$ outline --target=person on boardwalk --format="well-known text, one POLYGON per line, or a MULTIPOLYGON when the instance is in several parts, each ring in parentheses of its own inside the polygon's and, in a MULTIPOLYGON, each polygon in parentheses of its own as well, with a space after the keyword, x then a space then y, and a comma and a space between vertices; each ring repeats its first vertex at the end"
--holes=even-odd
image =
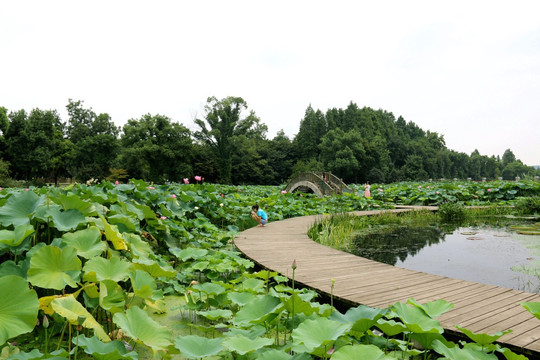
POLYGON ((370 187, 371 187, 369 182, 368 181, 365 185, 365 192, 364 194, 366 198, 370 198, 371 196, 370 191, 370 187))
POLYGON ((256 226, 262 227, 266 225, 268 221, 268 217, 265 211, 259 208, 258 204, 256 204, 252 206, 252 208, 251 215, 254 220, 257 221, 258 225, 256 226))

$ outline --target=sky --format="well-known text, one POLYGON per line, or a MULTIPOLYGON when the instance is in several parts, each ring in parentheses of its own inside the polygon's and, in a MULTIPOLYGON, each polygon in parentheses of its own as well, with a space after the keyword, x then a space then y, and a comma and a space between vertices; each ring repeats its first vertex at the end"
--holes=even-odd
POLYGON ((325 112, 331 108, 346 108, 350 102, 375 109, 382 109, 413 122, 423 129, 442 134, 449 149, 470 154, 476 149, 483 155, 502 156, 507 148, 527 165, 540 165, 540 2, 534 0, 420 1, 416 0, 360 1, 276 0, 272 1, 94 0, 0 0, 0 105, 11 111, 36 108, 57 110, 64 121, 68 120, 65 107, 70 99, 84 101, 84 106, 98 113, 108 113, 118 126, 149 113, 164 115, 196 131, 193 119, 204 117, 204 106, 208 97, 240 96, 268 128, 268 137, 272 138, 281 128, 291 139, 297 132, 308 105, 325 112))

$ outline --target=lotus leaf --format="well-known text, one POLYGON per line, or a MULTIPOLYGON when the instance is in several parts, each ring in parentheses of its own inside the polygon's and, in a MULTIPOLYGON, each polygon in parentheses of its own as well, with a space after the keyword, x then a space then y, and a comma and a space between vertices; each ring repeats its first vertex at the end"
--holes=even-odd
POLYGON ((293 345, 299 345, 305 348, 308 353, 314 352, 317 348, 331 344, 341 336, 348 332, 353 324, 345 324, 326 318, 317 317, 319 318, 305 320, 292 331, 293 345))
POLYGON ((190 247, 184 249, 180 249, 176 248, 170 249, 171 253, 183 261, 185 261, 189 259, 195 259, 195 260, 203 257, 207 255, 209 250, 205 249, 190 247))
POLYGON ((106 310, 111 312, 113 314, 124 310, 125 300, 125 296, 124 292, 120 286, 114 281, 110 280, 105 280, 100 282, 99 291, 99 302, 101 307, 106 310))
POLYGON ((34 227, 30 224, 20 224, 22 225, 15 226, 14 230, 0 230, 0 242, 14 247, 20 245, 23 241, 25 239, 29 236, 35 232, 34 227))
POLYGON ((78 255, 87 259, 90 259, 100 255, 105 251, 107 246, 105 242, 101 241, 101 232, 97 227, 93 226, 86 229, 70 233, 66 233, 61 237, 64 243, 76 249, 78 255))
POLYGON ((127 359, 138 360, 138 355, 134 350, 128 353, 124 344, 120 341, 115 340, 110 342, 104 343, 94 336, 89 338, 84 335, 80 335, 72 339, 73 344, 78 344, 78 346, 84 349, 84 352, 90 355, 95 359, 102 360, 112 360, 127 359))
POLYGON ((63 232, 68 231, 75 230, 79 225, 87 223, 83 214, 79 211, 75 209, 71 209, 63 211, 62 212, 59 206, 53 206, 41 205, 39 209, 36 212, 36 217, 38 217, 49 223, 51 226, 63 232))
POLYGON ((88 260, 83 269, 85 273, 83 277, 86 281, 97 282, 97 281, 110 280, 117 282, 127 280, 129 276, 129 272, 132 266, 132 264, 125 260, 117 256, 113 256, 109 260, 101 257, 96 257, 88 260))
POLYGON ((14 275, 0 277, 0 345, 2 345, 10 338, 32 331, 36 325, 39 303, 37 295, 35 291, 29 289, 27 280, 14 275))
POLYGON ((135 269, 139 269, 143 270, 147 272, 154 277, 167 277, 172 278, 176 277, 177 273, 171 266, 167 264, 163 266, 159 265, 155 260, 144 258, 133 259, 133 265, 135 269))
POLYGON ((118 226, 109 224, 105 218, 101 215, 98 216, 103 221, 105 235, 108 241, 112 243, 115 250, 126 250, 128 249, 126 245, 125 241, 122 235, 118 230, 118 226))
POLYGON ((18 265, 13 260, 8 260, 0 263, 0 277, 8 275, 15 275, 26 279, 26 276, 29 264, 29 259, 26 261, 19 261, 18 265))
POLYGON ((474 349, 470 348, 459 348, 458 346, 450 347, 447 346, 438 340, 434 340, 432 345, 434 350, 438 353, 445 356, 446 359, 451 360, 498 360, 497 356, 494 354, 488 354, 479 350, 474 349))
POLYGON ((238 334, 223 340, 222 345, 229 350, 237 353, 243 355, 257 350, 265 346, 273 344, 273 339, 266 338, 260 337, 255 339, 251 339, 242 335, 238 334))
MULTIPOLYGON (((269 349, 264 348, 260 350, 259 350, 256 357, 257 360, 288 360, 292 359, 292 356, 282 350, 273 349, 269 349)), ((311 357, 308 358, 311 359, 311 357)))
POLYGON ((75 209, 81 212, 85 216, 94 216, 98 215, 95 205, 93 203, 83 200, 78 196, 73 194, 67 195, 59 194, 56 198, 56 202, 60 204, 63 208, 65 210, 75 209))
POLYGON ((22 191, 24 192, 15 193, 9 197, 4 205, 0 207, 0 224, 6 227, 10 225, 16 226, 30 223, 30 218, 37 209, 39 205, 43 203, 43 198, 30 191, 22 191))
POLYGON ((457 328, 464 333, 468 337, 479 345, 484 346, 492 343, 496 341, 501 337, 513 331, 509 329, 504 331, 500 331, 496 333, 491 335, 484 333, 477 334, 469 330, 456 325, 456 329, 457 328))
POLYGON ((154 352, 162 350, 166 350, 168 346, 172 344, 172 336, 169 330, 165 327, 160 325, 150 318, 146 312, 138 307, 132 307, 124 313, 118 313, 114 314, 113 319, 114 323, 120 327, 126 335, 145 344, 145 345, 150 347, 154 352))
POLYGON ((414 298, 408 299, 408 303, 414 306, 422 309, 426 314, 432 318, 436 318, 453 308, 453 304, 441 299, 423 304, 418 303, 414 298))
POLYGON ((347 345, 340 348, 332 354, 331 359, 334 360, 365 359, 376 360, 390 360, 396 358, 385 354, 381 349, 374 345, 362 345, 356 344, 354 345, 347 345))
POLYGON ((121 214, 111 215, 107 218, 110 224, 117 226, 120 233, 131 233, 139 231, 139 221, 129 216, 121 214))
POLYGON ((84 317, 85 319, 81 326, 89 329, 93 329, 96 336, 101 340, 107 342, 111 341, 111 340, 102 327, 84 307, 82 304, 77 301, 73 295, 63 297, 54 299, 51 304, 55 312, 69 321, 72 325, 78 325, 79 317, 84 317))
POLYGON ((540 320, 540 302, 522 302, 520 304, 538 319, 540 320))
POLYGON ((394 336, 401 333, 406 332, 407 328, 403 323, 392 320, 379 319, 375 325, 388 336, 394 336))
POLYGON ((267 318, 273 313, 279 311, 283 305, 282 304, 280 299, 270 295, 260 295, 250 303, 246 304, 243 308, 238 311, 233 319, 234 324, 254 323, 263 322, 267 318))
POLYGON ((40 247, 32 256, 30 260, 30 267, 28 271, 28 280, 35 286, 60 290, 64 289, 66 285, 73 287, 77 286, 76 282, 80 279, 81 262, 76 253, 76 249, 67 246, 62 249, 55 246, 48 245, 40 247))
POLYGON ((199 284, 195 284, 192 288, 205 294, 210 295, 217 295, 221 294, 225 292, 225 288, 222 286, 218 284, 210 282, 205 282, 207 283, 199 284))
POLYGON ((411 332, 420 333, 443 333, 443 329, 438 321, 435 320, 428 316, 421 308, 408 306, 403 303, 397 303, 392 306, 392 308, 397 315, 404 323, 411 332))
POLYGON ((197 311, 197 314, 206 318, 210 320, 217 320, 222 318, 227 319, 231 317, 233 312, 227 309, 214 309, 216 310, 202 311, 197 311))
POLYGON ((141 298, 146 299, 150 299, 155 300, 162 297, 161 292, 155 299, 154 296, 156 293, 157 287, 156 283, 153 277, 145 271, 141 270, 136 270, 134 274, 131 275, 131 279, 132 285, 135 295, 141 298))
POLYGON ((308 316, 318 311, 318 309, 314 308, 313 304, 300 298, 298 294, 295 293, 289 297, 285 302, 284 300, 285 309, 290 313, 292 313, 294 307, 294 310, 297 314, 302 313, 308 316))
POLYGON ((135 234, 129 234, 128 233, 124 234, 124 240, 125 240, 129 250, 135 257, 148 257, 154 254, 148 242, 142 240, 140 236, 135 234))
POLYGON ((222 340, 221 338, 215 339, 211 339, 194 335, 190 335, 186 336, 181 336, 175 339, 174 344, 176 348, 180 351, 182 355, 190 359, 196 359, 210 356, 218 354, 223 348, 221 344, 222 340))
POLYGON ((372 327, 387 311, 386 309, 378 309, 374 308, 364 305, 357 306, 359 307, 349 309, 344 315, 336 311, 331 314, 329 318, 343 323, 352 323, 353 325, 351 330, 363 333, 372 327))
POLYGON ((257 295, 247 292, 228 292, 227 297, 235 304, 241 306, 243 306, 252 301, 257 295))

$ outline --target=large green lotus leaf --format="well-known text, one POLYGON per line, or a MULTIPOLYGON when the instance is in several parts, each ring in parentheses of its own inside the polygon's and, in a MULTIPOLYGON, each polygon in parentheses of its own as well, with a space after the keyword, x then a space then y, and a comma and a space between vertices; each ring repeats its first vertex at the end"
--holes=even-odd
POLYGON ((373 326, 387 311, 386 309, 373 308, 365 305, 361 305, 354 308, 349 309, 344 315, 336 311, 331 314, 329 318, 343 323, 350 323, 354 325, 351 330, 363 333, 373 326))
POLYGON ((248 323, 254 323, 263 322, 267 318, 273 313, 279 311, 283 306, 280 299, 270 295, 261 295, 256 298, 251 302, 247 304, 241 309, 238 311, 233 319, 233 323, 238 325, 248 323))
POLYGON ((111 340, 102 327, 85 308, 81 303, 79 303, 73 295, 70 295, 52 300, 51 305, 55 312, 69 321, 72 325, 77 325, 79 317, 84 316, 85 320, 82 325, 83 327, 94 330, 95 335, 101 340, 108 342, 111 340))
POLYGON ((18 225, 30 223, 30 218, 39 205, 43 203, 44 199, 31 191, 24 191, 17 193, 15 193, 9 197, 4 205, 0 207, 0 224, 6 227, 10 225, 16 226, 18 225))
POLYGON ((235 305, 243 306, 252 301, 257 295, 251 293, 245 292, 230 292, 227 294, 227 298, 232 301, 235 305))
POLYGON ((403 323, 392 320, 379 319, 375 325, 376 326, 387 335, 390 336, 394 336, 403 332, 407 331, 407 328, 403 323))
POLYGON ((540 302, 522 302, 521 305, 538 319, 540 320, 540 302))
POLYGON ((72 340, 73 344, 78 344, 79 347, 83 348, 85 353, 90 354, 94 359, 103 360, 111 360, 128 359, 137 360, 139 355, 135 351, 127 352, 124 344, 120 341, 116 340, 104 343, 95 336, 89 338, 84 335, 80 335, 72 340))
POLYGON ((172 344, 172 335, 166 327, 160 325, 149 317, 149 315, 143 310, 138 307, 132 307, 124 313, 118 313, 114 314, 113 319, 114 323, 120 327, 126 335, 141 342, 152 349, 153 351, 166 350, 168 346, 172 344))
POLYGON ((133 255, 135 257, 148 257, 154 254, 148 242, 142 240, 140 236, 136 234, 124 233, 123 235, 129 250, 133 255))
POLYGON ((433 319, 424 312, 421 308, 409 306, 403 303, 397 303, 392 306, 392 308, 397 315, 404 323, 411 332, 418 333, 443 333, 443 329, 438 321, 433 319))
POLYGON ((224 287, 218 284, 210 282, 205 282, 207 283, 193 285, 191 288, 201 292, 208 295, 218 295, 223 293, 226 291, 224 287))
POLYGON ((147 258, 138 258, 133 260, 133 265, 135 269, 143 270, 155 277, 167 277, 172 278, 176 277, 177 273, 171 266, 167 264, 162 266, 155 261, 147 258))
POLYGON ((189 247, 184 249, 172 248, 170 250, 171 253, 183 261, 185 261, 189 259, 194 259, 196 260, 205 256, 209 253, 207 249, 196 248, 192 247, 189 247))
POLYGON ((76 249, 78 255, 87 259, 90 259, 100 255, 106 250, 107 244, 101 240, 101 232, 97 227, 93 226, 86 229, 77 231, 72 233, 65 233, 62 237, 62 241, 66 244, 76 249))
POLYGON ((382 360, 387 360, 396 359, 395 357, 387 355, 378 347, 374 345, 364 345, 356 344, 354 345, 346 345, 340 348, 332 354, 330 360, 342 360, 359 359, 382 360))
POLYGON ((454 304, 441 299, 423 304, 418 303, 414 298, 408 299, 408 303, 416 307, 420 308, 429 316, 433 318, 439 317, 439 316, 453 308, 454 304))
MULTIPOLYGON (((292 359, 292 356, 282 350, 272 349, 268 349, 264 348, 266 349, 262 349, 256 353, 256 359, 259 360, 288 360, 292 359)), ((311 357, 307 358, 311 360, 311 357)))
POLYGON ((123 214, 115 214, 107 218, 110 224, 117 226, 120 233, 130 233, 139 231, 139 220, 123 214))
POLYGON ((194 335, 189 335, 185 336, 180 336, 174 340, 174 344, 177 349, 180 350, 181 354, 189 359, 196 359, 215 355, 219 353, 223 348, 221 344, 223 338, 211 339, 194 335))
POLYGON ((204 317, 210 320, 227 319, 231 317, 233 312, 227 309, 213 309, 215 310, 201 311, 196 311, 197 315, 204 317))
POLYGON ((316 348, 330 344, 350 330, 352 324, 346 324, 326 318, 318 318, 314 319, 309 319, 304 321, 296 328, 292 332, 292 337, 294 345, 303 345, 309 353, 313 352, 316 348))
POLYGON ((308 316, 318 311, 318 309, 314 307, 310 301, 303 300, 298 294, 295 293, 289 297, 284 303, 285 309, 290 313, 292 313, 294 307, 294 312, 298 314, 302 313, 308 316))
POLYGON ((106 280, 111 280, 116 282, 128 280, 129 272, 132 266, 132 264, 116 256, 114 256, 109 259, 98 257, 93 258, 87 261, 83 268, 84 272, 83 279, 86 281, 94 282, 106 280))
POLYGON ((117 226, 109 224, 105 218, 100 214, 99 217, 103 223, 105 235, 108 241, 112 243, 115 250, 128 250, 127 246, 124 239, 122 235, 119 231, 117 226))
POLYGON ((509 329, 504 331, 500 331, 496 333, 491 335, 484 333, 475 333, 469 330, 456 325, 456 327, 476 343, 483 346, 490 344, 496 341, 501 337, 509 333, 513 331, 509 329))
POLYGON ((161 292, 157 292, 157 286, 154 278, 149 274, 145 271, 141 270, 136 270, 130 277, 135 295, 141 298, 149 300, 156 300, 163 297, 161 292))
POLYGON ((105 280, 100 282, 99 291, 99 300, 100 306, 111 313, 115 313, 124 310, 125 300, 125 295, 123 289, 115 281, 109 280, 105 280))
POLYGON ((140 220, 147 219, 155 219, 157 218, 155 212, 148 206, 143 204, 139 204, 135 203, 136 204, 127 203, 126 206, 129 212, 130 211, 135 211, 132 209, 135 209, 142 213, 143 218, 140 218, 140 220))
POLYGON ((434 350, 438 353, 445 356, 445 359, 452 360, 496 360, 499 358, 494 354, 488 354, 482 351, 471 348, 459 348, 458 346, 450 347, 447 346, 438 340, 434 340, 432 345, 434 350))
POLYGON ((222 345, 227 349, 242 355, 255 351, 265 346, 272 345, 274 341, 273 339, 261 337, 253 339, 244 336, 240 334, 238 334, 223 340, 222 345))
POLYGON ((34 233, 34 227, 30 224, 20 224, 22 225, 15 226, 14 230, 0 230, 0 243, 6 244, 10 246, 17 246, 21 244, 27 237, 34 233))
POLYGON ((15 275, 26 279, 26 275, 28 270, 29 262, 30 258, 24 261, 19 261, 18 265, 13 260, 8 260, 0 263, 0 277, 10 275, 15 275))
POLYGON ((81 212, 85 216, 97 216, 98 214, 95 206, 92 202, 83 200, 79 196, 72 194, 66 195, 60 194, 54 198, 55 202, 59 203, 63 208, 65 210, 75 209, 81 212))
POLYGON ((0 277, 0 345, 2 345, 9 339, 16 336, 32 331, 36 325, 39 303, 37 295, 35 291, 29 289, 28 282, 19 276, 11 275, 0 277))
POLYGON ((64 289, 66 285, 76 288, 77 286, 76 282, 80 280, 81 261, 78 257, 74 248, 67 246, 62 249, 55 246, 47 245, 38 249, 32 256, 30 262, 30 267, 27 274, 30 282, 35 286, 59 290, 64 289))
POLYGON ((41 219, 46 222, 50 223, 52 227, 64 232, 74 230, 81 224, 85 224, 86 220, 83 214, 79 211, 75 209, 65 210, 67 211, 61 211, 61 207, 57 205, 51 206, 43 204, 36 211, 35 217, 41 219))

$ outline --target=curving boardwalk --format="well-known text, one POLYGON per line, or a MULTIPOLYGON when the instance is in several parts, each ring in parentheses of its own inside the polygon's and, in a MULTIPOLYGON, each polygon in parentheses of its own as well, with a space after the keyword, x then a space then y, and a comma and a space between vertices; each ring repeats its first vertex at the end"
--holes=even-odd
MULTIPOLYGON (((494 333, 508 329, 514 330, 500 338, 500 342, 512 347, 524 348, 535 353, 540 351, 540 321, 521 306, 520 302, 540 301, 540 295, 516 290, 466 281, 400 268, 366 259, 321 245, 308 238, 307 231, 320 215, 294 218, 270 223, 264 228, 257 227, 249 229, 239 234, 234 241, 237 248, 253 261, 264 268, 276 271, 290 278, 292 274, 291 263, 296 259, 295 281, 330 295, 331 279, 335 279, 334 297, 349 303, 385 308, 397 302, 405 302, 412 297, 421 303, 441 299, 454 303, 454 308, 439 318, 442 326, 450 332, 456 332, 455 324, 476 332, 494 333)), ((380 211, 353 212, 358 216, 375 214, 380 211)), ((396 209, 391 211, 409 211, 396 209)))

